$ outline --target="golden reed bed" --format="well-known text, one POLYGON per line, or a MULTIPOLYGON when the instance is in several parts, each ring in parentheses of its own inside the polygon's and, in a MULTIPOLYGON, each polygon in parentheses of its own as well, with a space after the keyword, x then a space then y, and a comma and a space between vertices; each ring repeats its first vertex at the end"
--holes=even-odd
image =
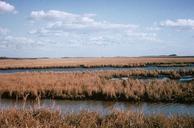
POLYGON ((83 111, 77 114, 69 113, 71 114, 62 115, 58 112, 54 112, 49 110, 42 109, 38 110, 24 110, 11 109, 7 110, 0 110, 0 127, 5 128, 16 128, 14 127, 21 128, 193 128, 194 126, 194 117, 188 115, 184 116, 182 115, 178 115, 166 116, 161 114, 153 115, 145 115, 141 113, 125 112, 113 112, 105 116, 101 116, 96 112, 89 112, 83 111))
POLYGON ((174 80, 137 80, 129 78, 128 80, 111 80, 111 77, 116 76, 133 76, 137 75, 148 76, 156 76, 162 74, 170 74, 172 78, 177 78, 182 75, 189 74, 193 74, 193 71, 148 71, 141 70, 137 71, 104 71, 94 72, 72 73, 27 73, 5 74, 0 74, 0 94, 2 98, 12 98, 35 99, 39 98, 66 99, 82 99, 105 100, 114 100, 137 101, 164 102, 173 102, 190 103, 194 102, 194 82, 186 83, 181 83, 174 80))
POLYGON ((159 58, 149 57, 151 58, 135 57, 110 57, 102 58, 74 58, 54 59, 0 59, 0 69, 5 69, 24 68, 39 68, 58 67, 102 67, 106 66, 121 67, 126 66, 130 67, 137 66, 142 66, 155 64, 163 66, 174 66, 178 65, 183 66, 186 64, 194 63, 194 58, 190 57, 186 58, 177 58, 179 57, 172 58, 174 57, 159 58))

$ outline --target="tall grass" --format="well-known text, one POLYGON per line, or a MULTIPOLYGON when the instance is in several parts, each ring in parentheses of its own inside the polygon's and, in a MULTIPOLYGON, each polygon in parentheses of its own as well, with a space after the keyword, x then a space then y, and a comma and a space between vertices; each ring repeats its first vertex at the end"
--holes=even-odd
POLYGON ((71 114, 62 115, 58 112, 54 112, 49 110, 44 109, 34 110, 24 110, 11 109, 7 110, 0 110, 0 127, 5 128, 40 128, 193 128, 194 126, 194 117, 187 115, 188 116, 178 115, 166 116, 161 114, 153 115, 145 115, 141 113, 127 112, 113 112, 108 115, 104 116, 103 116, 96 112, 89 112, 83 111, 77 114, 69 113, 71 114))
POLYGON ((72 73, 24 73, 8 74, 0 75, 0 92, 1 98, 21 98, 25 100, 28 99, 36 99, 38 100, 42 98, 63 99, 72 99, 76 100, 81 99, 107 100, 114 100, 137 101, 164 102, 182 102, 189 103, 194 102, 194 89, 193 82, 189 83, 181 83, 174 80, 166 80, 168 81, 160 80, 149 80, 145 81, 141 80, 137 80, 129 78, 128 80, 120 80, 114 81, 108 78, 116 75, 120 76, 125 75, 137 75, 142 74, 146 76, 151 74, 154 75, 158 75, 161 73, 167 73, 174 74, 173 77, 177 76, 184 74, 192 74, 192 71, 177 72, 175 71, 162 71, 164 72, 156 71, 108 71, 94 72, 72 73))
POLYGON ((165 66, 183 66, 188 65, 194 63, 194 58, 151 58, 135 57, 137 58, 123 57, 114 57, 112 58, 76 58, 56 59, 0 59, 0 69, 12 69, 35 68, 49 68, 60 67, 58 68, 67 67, 89 67, 87 68, 96 67, 105 67, 109 66, 114 67, 131 67, 146 66, 150 65, 165 66))

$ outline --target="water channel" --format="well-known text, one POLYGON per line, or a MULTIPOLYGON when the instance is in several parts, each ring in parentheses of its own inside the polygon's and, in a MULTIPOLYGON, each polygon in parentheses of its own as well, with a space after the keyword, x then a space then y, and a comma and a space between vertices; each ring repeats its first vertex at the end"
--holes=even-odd
POLYGON ((145 114, 146 115, 155 114, 159 114, 161 113, 169 116, 170 115, 177 115, 175 114, 184 115, 189 115, 194 116, 194 104, 189 104, 169 103, 144 103, 146 102, 138 103, 121 102, 105 101, 97 101, 87 100, 81 101, 61 100, 42 100, 39 106, 36 102, 28 101, 24 104, 22 101, 18 101, 5 99, 1 99, 0 102, 0 109, 7 109, 15 107, 16 108, 26 108, 28 109, 33 107, 52 109, 50 110, 60 111, 65 114, 66 113, 72 112, 77 113, 84 110, 87 111, 93 111, 98 112, 103 115, 105 115, 113 111, 124 111, 141 112, 145 114))

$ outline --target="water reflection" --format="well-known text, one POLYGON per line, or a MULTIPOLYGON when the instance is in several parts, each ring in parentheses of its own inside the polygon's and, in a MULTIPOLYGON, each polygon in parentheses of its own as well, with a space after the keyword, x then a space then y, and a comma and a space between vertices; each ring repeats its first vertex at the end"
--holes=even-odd
POLYGON ((80 101, 60 100, 42 100, 40 106, 36 103, 31 101, 27 101, 25 105, 22 101, 17 101, 17 102, 13 100, 1 99, 0 104, 0 109, 6 109, 15 107, 18 108, 28 108, 35 107, 48 108, 54 110, 59 110, 63 113, 66 113, 73 112, 77 113, 83 110, 100 112, 100 114, 105 115, 115 110, 120 111, 126 111, 141 112, 145 114, 149 114, 162 113, 166 115, 176 114, 180 114, 183 115, 188 114, 194 116, 194 104, 188 104, 168 103, 137 103, 121 102, 93 101, 80 101))

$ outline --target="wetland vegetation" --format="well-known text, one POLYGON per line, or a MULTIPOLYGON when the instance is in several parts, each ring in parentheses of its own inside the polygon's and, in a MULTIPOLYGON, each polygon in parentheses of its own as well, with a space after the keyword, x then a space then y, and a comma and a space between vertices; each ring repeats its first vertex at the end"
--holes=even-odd
POLYGON ((91 112, 83 111, 77 114, 71 113, 63 115, 60 112, 48 110, 47 109, 25 110, 9 109, 11 110, 8 110, 0 111, 1 116, 0 117, 0 126, 3 127, 17 127, 24 128, 28 127, 49 128, 57 128, 61 127, 68 128, 106 128, 157 128, 163 128, 161 127, 170 128, 193 128, 194 126, 194 117, 188 116, 190 115, 182 116, 176 115, 166 116, 159 114, 147 116, 141 113, 127 112, 113 112, 105 116, 100 115, 96 112, 91 112))
MULTIPOLYGON (((111 127, 115 128, 120 127, 124 128, 131 127, 145 127, 149 128, 162 127, 171 128, 194 127, 194 119, 192 106, 194 102, 194 75, 193 64, 194 60, 190 58, 105 58, 87 58, 81 59, 79 58, 54 59, 43 59, 4 59, 0 60, 0 91, 0 115, 0 127, 7 127, 65 127, 74 128, 72 127, 83 128, 89 127, 98 128, 111 127), (33 101, 39 105, 46 100, 56 101, 60 105, 61 109, 56 106, 52 109, 49 109, 45 106, 39 107, 31 107, 32 103, 28 108, 29 101, 33 101), (122 110, 118 110, 110 109, 103 106, 104 102, 112 102, 111 108, 114 108, 114 104, 120 104, 115 107, 122 110), (47 69, 65 68, 70 71, 66 72, 53 70, 47 71, 47 69), (30 69, 45 69, 45 72, 43 71, 38 72, 29 70, 30 69), (91 111, 85 111, 76 106, 83 106, 86 110, 90 108, 91 111), (132 111, 142 107, 146 111, 132 111), (75 109, 72 113, 68 110, 68 106, 75 109), (160 113, 154 113, 154 109, 162 112, 160 113), (83 68, 84 70, 78 70, 77 72, 76 68, 83 68), (15 103, 13 104, 9 104, 12 99, 15 103), (163 114, 166 112, 172 112, 172 114, 163 114), (184 109, 189 111, 177 112, 184 109), (151 68, 140 68, 143 67, 147 67, 151 65, 151 68), (106 114, 102 114, 101 111, 106 111, 106 114), (92 68, 99 68, 99 70, 93 70, 92 68), (92 111, 93 109, 97 110, 99 106, 99 111, 92 111), (127 107, 129 102, 131 104, 129 108, 127 107), (153 113, 151 114, 146 114, 148 111, 153 113), (76 70, 69 69, 68 67, 74 68, 76 70), (97 102, 99 103, 90 103, 91 101, 97 102), (65 106, 65 114, 63 111, 65 106), (11 70, 18 70, 16 71, 9 71, 11 70), (73 102, 66 102, 69 100, 73 102)), ((47 105, 52 103, 46 101, 47 105)))
POLYGON ((19 99, 24 98, 31 99, 41 98, 54 99, 66 99, 83 100, 87 99, 98 100, 133 101, 161 102, 171 102, 190 103, 194 102, 194 90, 193 81, 182 83, 174 79, 176 79, 186 75, 193 75, 193 70, 187 71, 155 71, 136 70, 134 71, 109 71, 91 72, 69 73, 56 73, 52 72, 42 73, 26 73, 4 74, 0 74, 0 90, 1 98, 10 98, 19 99), (156 77, 160 75, 165 75, 169 76, 170 80, 165 80, 151 79, 147 81, 143 81, 138 79, 129 78, 132 76, 156 77), (112 77, 129 77, 125 80, 117 80, 115 81, 111 80, 112 77))

